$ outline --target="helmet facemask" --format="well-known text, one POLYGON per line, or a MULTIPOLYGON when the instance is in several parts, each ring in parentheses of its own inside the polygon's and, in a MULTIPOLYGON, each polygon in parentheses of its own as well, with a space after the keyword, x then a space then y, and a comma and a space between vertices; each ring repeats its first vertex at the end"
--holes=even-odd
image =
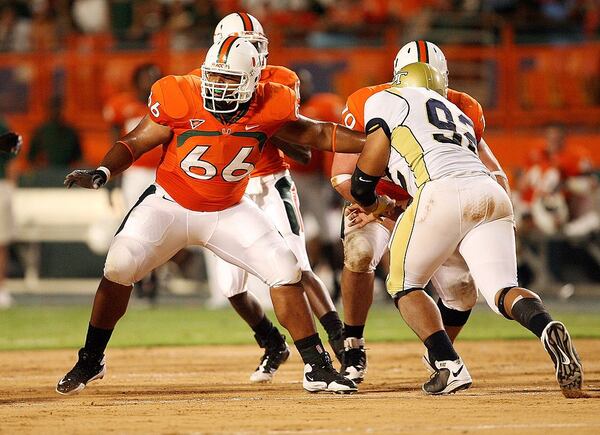
POLYGON ((202 73, 202 82, 201 91, 204 103, 204 108, 213 113, 235 113, 239 108, 240 104, 247 102, 251 99, 254 89, 250 82, 248 73, 242 72, 228 71, 218 67, 209 67, 204 65, 201 67, 202 73), (214 76, 220 76, 224 77, 224 81, 216 81, 214 76))

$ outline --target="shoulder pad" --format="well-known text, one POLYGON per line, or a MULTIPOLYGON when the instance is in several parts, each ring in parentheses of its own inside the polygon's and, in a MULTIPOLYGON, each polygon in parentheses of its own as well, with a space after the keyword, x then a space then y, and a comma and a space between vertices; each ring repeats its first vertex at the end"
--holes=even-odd
POLYGON ((152 101, 160 103, 159 110, 163 118, 177 121, 185 118, 191 112, 193 103, 192 99, 193 80, 198 77, 192 76, 175 76, 171 75, 163 78, 156 82, 152 88, 152 101))
POLYGON ((453 103, 473 121, 475 133, 479 142, 485 129, 485 120, 482 107, 478 101, 467 93, 455 91, 456 90, 448 89, 447 99, 453 103))
POLYGON ((263 122, 277 122, 297 119, 298 101, 294 90, 281 84, 272 82, 260 83, 257 89, 257 98, 260 99, 259 105, 263 122))
POLYGON ((264 68, 261 74, 261 81, 278 83, 291 88, 295 88, 296 84, 300 81, 297 75, 294 71, 282 66, 269 65, 264 68))

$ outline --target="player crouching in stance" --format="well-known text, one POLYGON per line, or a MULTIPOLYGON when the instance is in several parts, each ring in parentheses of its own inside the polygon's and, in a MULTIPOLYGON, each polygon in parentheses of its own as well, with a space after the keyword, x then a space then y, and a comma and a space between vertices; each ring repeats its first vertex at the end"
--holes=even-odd
POLYGON ((96 293, 84 347, 80 349, 78 362, 58 383, 56 390, 62 394, 78 393, 89 382, 105 375, 104 353, 116 323, 125 313, 133 284, 187 245, 202 245, 225 260, 257 276, 271 287, 271 296, 277 319, 289 332, 304 362, 303 387, 309 391, 355 392, 356 385, 335 371, 316 331, 305 294, 300 284, 301 271, 296 258, 280 234, 262 211, 244 195, 249 176, 258 161, 265 141, 272 135, 282 135, 284 140, 293 137, 299 145, 331 149, 337 146, 356 152, 364 146, 364 137, 331 123, 319 123, 297 115, 297 97, 292 89, 278 84, 259 83, 260 65, 258 53, 251 43, 239 37, 229 37, 210 48, 202 67, 202 75, 168 76, 154 83, 149 100, 149 113, 134 130, 115 143, 96 170, 76 170, 66 177, 65 184, 97 189, 105 184, 112 175, 120 174, 145 152, 162 144, 163 156, 156 175, 156 182, 145 191, 123 221, 109 249, 102 279, 96 293))
POLYGON ((367 214, 383 215, 394 208, 394 200, 374 193, 377 183, 386 171, 400 173, 413 200, 396 224, 390 243, 390 272, 386 285, 402 316, 415 333, 434 351, 436 370, 422 388, 428 394, 445 394, 468 388, 472 381, 466 367, 454 349, 439 317, 422 315, 436 305, 423 289, 434 273, 448 258, 457 253, 463 258, 478 288, 494 311, 518 322, 539 337, 555 366, 557 380, 565 397, 581 397, 582 367, 568 332, 562 322, 554 321, 536 294, 518 286, 512 204, 507 194, 492 177, 479 158, 471 139, 474 135, 472 123, 459 108, 445 98, 447 89, 443 75, 426 63, 413 63, 402 68, 396 76, 392 87, 370 97, 365 104, 365 127, 367 142, 360 156, 352 177, 351 193, 367 214))

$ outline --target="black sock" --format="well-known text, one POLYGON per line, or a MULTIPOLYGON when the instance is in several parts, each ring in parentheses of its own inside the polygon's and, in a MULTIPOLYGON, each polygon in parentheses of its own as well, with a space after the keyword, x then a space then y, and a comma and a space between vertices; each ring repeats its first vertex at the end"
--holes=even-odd
POLYGON ((345 323, 344 324, 344 335, 346 338, 350 337, 359 338, 363 338, 364 331, 365 325, 349 325, 345 323))
POLYGON ((430 357, 433 356, 435 361, 456 360, 459 358, 445 330, 441 330, 429 336, 424 342, 424 344, 428 349, 430 357))
POLYGON ((311 363, 318 362, 322 360, 325 352, 321 341, 317 333, 301 339, 294 342, 295 345, 299 352, 304 363, 311 363))
POLYGON ((111 336, 113 329, 107 329, 97 328, 89 324, 84 347, 87 351, 94 354, 99 355, 103 354, 106 348, 111 336))
POLYGON ((553 319, 547 311, 540 300, 536 298, 523 298, 514 303, 511 309, 511 313, 514 320, 518 322, 533 333, 539 338, 541 336, 544 329, 553 319))
POLYGON ((272 334, 274 329, 276 329, 270 320, 264 315, 260 322, 251 328, 257 335, 262 338, 266 339, 272 334))
POLYGON ((340 338, 343 334, 343 325, 336 311, 330 311, 318 319, 324 328, 328 335, 328 338, 331 340, 340 338))

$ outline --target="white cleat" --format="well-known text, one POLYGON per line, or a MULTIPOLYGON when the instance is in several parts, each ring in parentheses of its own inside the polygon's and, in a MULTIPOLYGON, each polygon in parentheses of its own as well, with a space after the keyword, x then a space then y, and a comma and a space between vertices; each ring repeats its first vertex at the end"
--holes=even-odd
POLYGON ((424 354, 422 357, 422 362, 426 369, 430 374, 430 375, 435 373, 437 369, 431 362, 429 358, 429 354, 427 349, 426 348, 424 354))
POLYGON ((356 384, 351 380, 346 378, 336 371, 331 364, 331 360, 325 352, 324 360, 317 363, 306 363, 304 367, 303 384, 303 388, 310 392, 316 392, 327 391, 339 394, 350 394, 357 391, 356 384))
POLYGON ((460 358, 454 361, 449 360, 443 361, 435 361, 436 371, 431 376, 429 380, 422 387, 423 391, 428 394, 435 395, 439 395, 455 393, 458 391, 466 389, 470 387, 472 383, 472 379, 465 365, 460 358))

